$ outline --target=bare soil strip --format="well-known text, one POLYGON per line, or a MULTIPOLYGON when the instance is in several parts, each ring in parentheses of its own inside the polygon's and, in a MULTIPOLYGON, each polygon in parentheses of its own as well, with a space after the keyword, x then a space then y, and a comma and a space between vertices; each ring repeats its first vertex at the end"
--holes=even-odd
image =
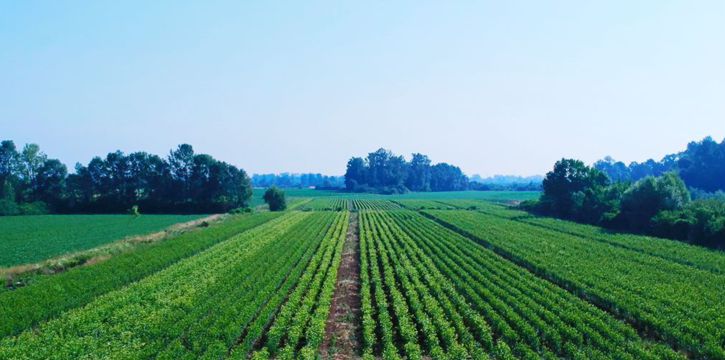
POLYGON ((347 235, 343 248, 343 253, 340 267, 338 273, 334 295, 329 317, 327 321, 325 335, 320 354, 322 359, 348 359, 359 358, 360 333, 359 329, 361 308, 360 287, 360 261, 359 246, 358 213, 352 212, 347 235))

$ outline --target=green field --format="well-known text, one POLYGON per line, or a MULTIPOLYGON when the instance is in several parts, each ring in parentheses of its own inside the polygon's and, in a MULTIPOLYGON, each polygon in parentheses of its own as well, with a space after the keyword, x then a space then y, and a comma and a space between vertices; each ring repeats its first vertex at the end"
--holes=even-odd
MULTIPOLYGON (((388 195, 365 193, 352 193, 340 191, 307 189, 294 189, 286 188, 283 189, 288 197, 307 197, 311 198, 328 197, 363 198, 390 199, 406 198, 427 199, 475 199, 497 201, 520 200, 537 199, 541 192, 535 191, 461 191, 439 192, 411 192, 403 194, 392 195, 388 195)), ((255 188, 253 191, 253 201, 261 202, 265 189, 255 188)))
POLYGON ((53 317, 66 310, 82 306, 101 295, 141 279, 167 267, 176 262, 194 255, 237 234, 265 223, 280 216, 281 213, 262 213, 237 215, 207 228, 182 234, 165 241, 140 244, 134 251, 123 253, 92 266, 79 267, 54 275, 33 277, 28 285, 12 290, 0 291, 0 316, 3 320, 0 324, 0 337, 14 334, 53 317))
POLYGON ((574 234, 565 226, 550 229, 479 212, 465 211, 426 211, 426 215, 462 232, 475 241, 493 248, 496 252, 545 279, 577 294, 585 294, 590 302, 613 313, 624 320, 652 330, 663 339, 678 348, 706 358, 724 358, 725 326, 725 278, 721 274, 724 255, 669 240, 647 240, 632 236, 627 240, 614 238, 609 241, 599 241, 574 234), (674 261, 670 255, 682 251, 683 246, 691 256, 678 256, 684 261, 674 261), (705 272, 702 267, 714 269, 705 272), (682 264, 689 261, 692 265, 682 264))
MULTIPOLYGON (((288 198, 312 198, 325 200, 329 198, 350 199, 389 200, 406 200, 411 199, 437 201, 438 200, 451 200, 455 199, 470 200, 481 200, 504 203, 536 199, 540 196, 540 192, 534 191, 467 191, 445 192, 412 192, 404 194, 391 195, 387 195, 363 193, 353 193, 325 190, 303 189, 283 189, 288 198)), ((253 191, 253 195, 251 203, 253 207, 264 205, 263 196, 265 189, 255 188, 253 191)))
POLYGON ((201 215, 144 215, 136 217, 128 215, 40 215, 38 216, 16 216, 0 217, 0 267, 36 262, 64 254, 88 249, 131 236, 145 234, 159 231, 173 224, 190 221, 202 217, 201 215))
POLYGON ((377 347, 381 347, 383 353, 398 353, 410 358, 418 358, 424 353, 438 358, 450 354, 455 358, 486 358, 490 353, 528 358, 547 357, 592 358, 607 354, 614 358, 656 358, 660 356, 676 356, 673 351, 664 346, 650 344, 638 336, 634 329, 621 323, 615 318, 560 288, 532 274, 492 252, 416 213, 403 211, 399 212, 367 212, 362 214, 362 239, 363 273, 370 272, 364 279, 363 304, 365 330, 365 353, 372 355, 377 347), (400 334, 402 341, 395 342, 395 333, 400 334))
POLYGON ((675 241, 609 232, 595 227, 531 215, 501 204, 523 195, 467 192, 448 197, 438 194, 392 196, 327 194, 319 197, 300 196, 296 207, 284 212, 260 212, 233 216, 219 223, 134 249, 93 265, 74 268, 60 274, 39 276, 22 288, 0 291, 0 359, 122 358, 127 359, 173 358, 294 359, 330 358, 337 351, 354 358, 377 359, 725 359, 725 254, 675 241))

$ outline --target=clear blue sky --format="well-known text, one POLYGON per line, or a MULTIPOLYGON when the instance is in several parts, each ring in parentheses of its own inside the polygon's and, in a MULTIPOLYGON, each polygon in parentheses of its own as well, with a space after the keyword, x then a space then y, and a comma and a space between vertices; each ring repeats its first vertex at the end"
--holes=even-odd
POLYGON ((162 155, 181 142, 254 173, 284 171, 341 174, 350 155, 363 155, 381 146, 406 155, 418 150, 435 160, 459 164, 467 174, 543 174, 561 157, 574 157, 591 162, 608 155, 627 161, 655 158, 683 149, 687 142, 710 135, 719 140, 725 137, 725 1, 434 1, 341 1, 319 2, 288 1, 0 1, 0 139, 37 143, 50 155, 70 165, 118 149, 125 151, 144 150, 162 155))

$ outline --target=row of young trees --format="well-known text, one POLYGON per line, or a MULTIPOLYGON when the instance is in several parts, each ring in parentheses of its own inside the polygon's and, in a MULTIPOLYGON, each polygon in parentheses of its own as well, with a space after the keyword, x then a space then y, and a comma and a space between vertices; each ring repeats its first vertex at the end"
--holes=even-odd
POLYGON ((195 154, 192 145, 181 144, 165 158, 144 152, 125 154, 120 151, 109 153, 105 158, 95 157, 85 166, 77 163, 74 174, 68 174, 66 166, 56 159, 50 159, 34 144, 25 145, 21 151, 17 150, 14 143, 8 140, 1 143, 0 150, 0 214, 20 214, 52 212, 67 213, 112 213, 125 212, 136 204, 143 212, 156 213, 202 213, 221 212, 247 205, 252 195, 251 182, 245 171, 205 154, 195 154))
POLYGON ((677 172, 689 188, 697 189, 706 192, 725 191, 725 139, 718 143, 709 136, 702 140, 689 143, 686 150, 676 154, 667 155, 661 161, 655 161, 651 159, 641 163, 633 162, 628 165, 608 157, 595 163, 593 167, 607 174, 612 181, 618 182, 637 181, 648 176, 660 176, 668 172, 677 172))
POLYGON ((361 192, 375 192, 388 194, 401 193, 409 191, 459 191, 468 189, 468 180, 459 167, 444 163, 432 165, 428 156, 418 153, 413 154, 410 162, 406 161, 404 157, 393 154, 390 150, 381 148, 376 151, 369 153, 366 158, 354 157, 348 161, 345 176, 345 186, 348 191, 361 192))
POLYGON ((660 176, 648 176, 635 182, 625 181, 611 181, 607 174, 594 167, 588 167, 582 161, 571 159, 562 159, 555 164, 554 169, 547 174, 543 182, 543 193, 539 201, 522 203, 523 208, 547 215, 616 229, 648 234, 682 240, 701 245, 718 248, 725 248, 725 202, 721 199, 706 199, 693 201, 686 185, 676 172, 667 172, 660 176))

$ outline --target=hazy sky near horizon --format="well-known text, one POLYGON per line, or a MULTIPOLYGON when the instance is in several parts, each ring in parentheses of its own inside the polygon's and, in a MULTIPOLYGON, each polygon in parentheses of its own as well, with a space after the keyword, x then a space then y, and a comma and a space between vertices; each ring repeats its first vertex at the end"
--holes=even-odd
POLYGON ((118 149, 127 152, 142 150, 163 155, 179 143, 191 143, 195 149, 253 172, 317 172, 342 175, 347 159, 384 147, 409 158, 411 152, 427 153, 434 162, 451 162, 470 174, 544 174, 559 157, 575 157, 590 163, 607 155, 627 162, 655 158, 684 149, 687 143, 710 135, 720 142, 725 134, 725 1, 649 1, 394 1, 326 2, 256 1, 0 1, 0 139, 38 143, 49 156, 59 158, 69 166, 118 149))

